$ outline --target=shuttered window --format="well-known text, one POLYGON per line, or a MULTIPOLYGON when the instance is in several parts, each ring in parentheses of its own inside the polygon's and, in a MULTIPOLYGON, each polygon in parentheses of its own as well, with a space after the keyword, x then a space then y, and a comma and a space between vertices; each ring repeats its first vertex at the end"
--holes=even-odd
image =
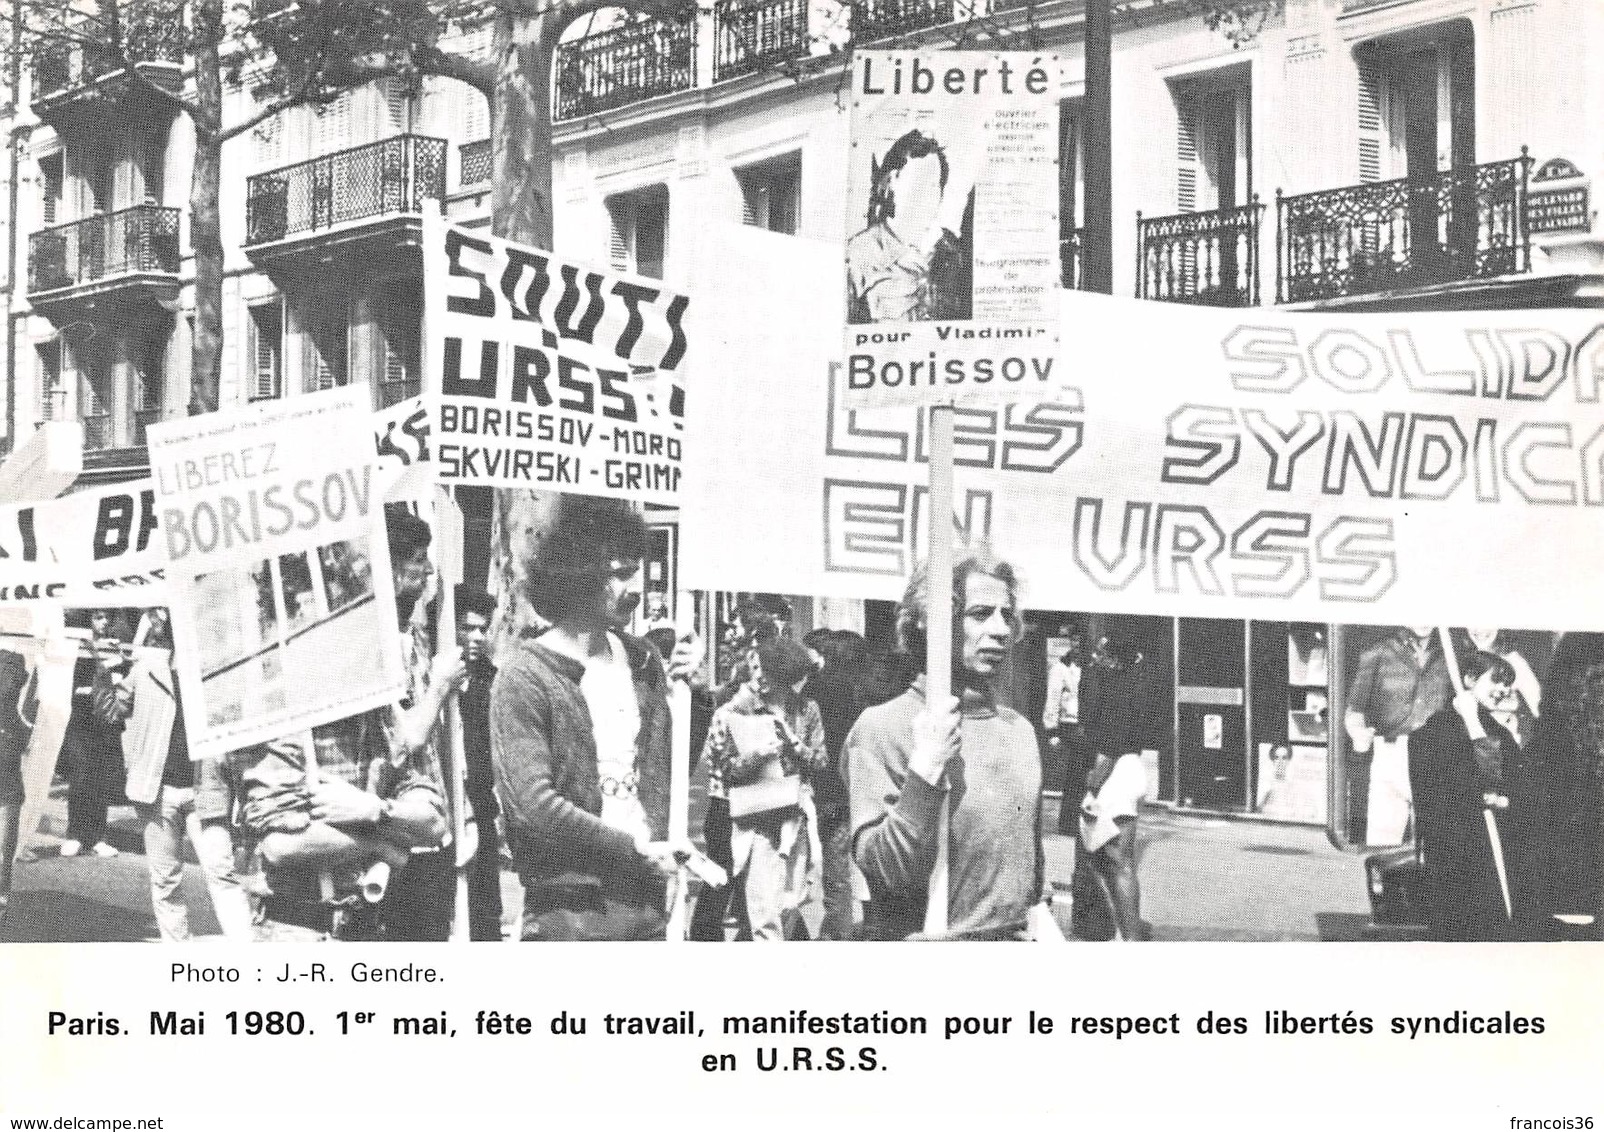
POLYGON ((660 185, 608 198, 607 204, 611 219, 610 261, 616 269, 656 279, 663 278, 667 252, 669 196, 666 187, 660 185))
POLYGON ((276 299, 268 302, 254 304, 249 307, 249 345, 253 369, 251 375, 250 400, 278 398, 282 395, 283 323, 283 310, 281 302, 276 299))
POLYGON ((1177 135, 1177 212, 1192 212, 1197 210, 1200 169, 1199 152, 1199 116, 1195 106, 1189 101, 1180 107, 1177 135))
POLYGON ((1382 179, 1383 113, 1382 80, 1380 70, 1375 60, 1362 60, 1359 65, 1358 86, 1359 182, 1374 182, 1382 179))
POLYGON ((63 156, 58 151, 40 159, 41 183, 42 189, 41 212, 42 222, 47 225, 54 225, 61 217, 61 207, 64 191, 63 156))
POLYGON ((736 171, 742 191, 744 223, 782 234, 795 234, 798 228, 800 208, 801 176, 800 154, 795 153, 736 171))
POLYGON ((347 91, 327 105, 315 108, 313 112, 311 134, 313 155, 321 155, 337 151, 357 144, 358 140, 353 135, 352 95, 347 91))

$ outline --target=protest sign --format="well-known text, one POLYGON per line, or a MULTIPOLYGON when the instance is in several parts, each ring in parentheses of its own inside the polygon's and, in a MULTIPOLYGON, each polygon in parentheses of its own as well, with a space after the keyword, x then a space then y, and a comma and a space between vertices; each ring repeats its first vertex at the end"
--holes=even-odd
MULTIPOLYGON (((1053 402, 957 409, 955 522, 962 533, 987 537, 1022 567, 1032 607, 1394 624, 1485 620, 1488 588, 1516 568, 1521 584, 1498 586, 1498 622, 1535 628, 1594 628, 1604 619, 1587 555, 1604 501, 1604 412, 1598 403, 1600 320, 1581 311, 1391 315, 1240 312, 1144 303, 1063 292, 1064 351, 1085 379, 1053 402)), ((920 411, 847 408, 843 374, 817 346, 835 322, 829 302, 802 302, 832 271, 829 247, 732 228, 704 233, 720 271, 698 281, 705 303, 730 310, 729 329, 704 344, 710 406, 741 391, 787 428, 755 431, 730 413, 694 414, 688 425, 696 486, 685 505, 682 572, 688 586, 893 599, 926 540, 928 433, 920 411)))
POLYGON ((161 535, 173 594, 173 628, 191 756, 201 759, 395 701, 405 681, 397 649, 393 583, 373 454, 366 386, 353 386, 152 426, 150 440, 161 535))
POLYGON ((53 600, 68 606, 115 607, 165 605, 168 600, 163 574, 166 559, 156 534, 155 495, 153 481, 147 479, 86 490, 39 503, 0 506, 0 558, 6 570, 0 581, 0 601, 53 600))
POLYGON ((434 458, 439 482, 582 493, 673 505, 679 499, 684 398, 681 371, 688 347, 683 322, 689 299, 653 280, 594 269, 545 252, 431 219, 424 227, 425 395, 435 433, 434 458))
POLYGON ((430 449, 430 416, 420 396, 403 400, 373 413, 372 422, 375 445, 375 466, 386 502, 423 499, 433 494, 434 470, 430 449))
POLYGON ((1069 379, 1056 349, 1058 322, 1055 295, 1059 282, 1057 159, 1059 69, 1057 56, 1023 52, 858 51, 852 62, 851 152, 847 167, 845 398, 850 407, 1046 397, 1069 379))
POLYGON ((24 799, 19 818, 19 848, 25 847, 29 835, 38 827, 50 790, 72 706, 74 664, 78 654, 78 641, 65 634, 61 608, 51 603, 32 603, 24 605, 0 605, 0 742, 12 748, 0 754, 0 763, 19 764, 24 799))

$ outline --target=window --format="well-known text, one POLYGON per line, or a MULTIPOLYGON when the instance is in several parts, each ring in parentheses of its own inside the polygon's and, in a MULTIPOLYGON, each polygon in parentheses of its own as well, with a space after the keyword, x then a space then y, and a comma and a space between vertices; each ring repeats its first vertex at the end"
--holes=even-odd
POLYGON ((330 310, 326 305, 309 313, 305 343, 307 350, 305 371, 306 375, 305 392, 313 392, 343 386, 349 383, 348 363, 349 353, 348 337, 349 331, 347 312, 342 304, 330 310))
POLYGON ((166 140, 164 131, 157 131, 146 138, 139 151, 138 162, 142 194, 142 203, 160 205, 164 198, 166 140))
POLYGON ((796 234, 799 221, 801 172, 800 153, 793 154, 739 170, 736 174, 743 194, 743 221, 747 224, 784 234, 796 234))
POLYGON ((40 418, 45 421, 66 419, 66 390, 62 381, 62 346, 59 339, 52 339, 38 345, 36 349, 39 364, 40 418))
POLYGON ((607 204, 611 218, 611 263, 617 269, 656 279, 663 279, 667 247, 669 196, 665 186, 656 186, 608 198, 607 204))
POLYGON ((1175 84, 1172 90, 1177 111, 1176 174, 1176 211, 1182 213, 1231 209, 1247 203, 1251 197, 1251 96, 1245 67, 1233 67, 1175 84))
POLYGON ((64 184, 63 158, 60 151, 40 158, 41 184, 41 215, 43 223, 47 225, 56 224, 61 218, 64 184))
POLYGON ((1458 21, 1363 45, 1356 52, 1359 71, 1358 101, 1360 181, 1428 178, 1437 172, 1475 163, 1475 75, 1473 46, 1468 22, 1458 21))
POLYGON ((249 346, 252 365, 250 376, 249 399, 253 401, 281 397, 283 392, 283 307, 278 298, 267 302, 252 304, 248 309, 249 346))
POLYGON ((388 137, 406 133, 411 129, 414 102, 411 85, 396 77, 385 77, 379 81, 378 88, 380 119, 379 138, 388 137))
POLYGON ((136 410, 145 413, 159 413, 163 407, 165 395, 166 353, 170 332, 166 319, 149 329, 137 345, 134 358, 136 386, 134 392, 136 410))
POLYGON ((415 285, 395 287, 384 295, 379 310, 379 319, 383 350, 379 392, 382 406, 387 407, 421 392, 421 295, 415 285))

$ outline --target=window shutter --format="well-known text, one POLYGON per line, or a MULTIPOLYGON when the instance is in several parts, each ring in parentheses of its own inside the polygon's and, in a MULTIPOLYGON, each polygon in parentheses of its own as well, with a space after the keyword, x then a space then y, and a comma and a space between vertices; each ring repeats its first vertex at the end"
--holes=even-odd
POLYGON ((264 120, 252 130, 253 160, 256 166, 263 169, 273 168, 284 163, 282 148, 284 133, 281 113, 264 120))
POLYGON ((62 156, 58 153, 42 159, 40 164, 43 187, 42 220, 47 225, 56 224, 64 189, 63 164, 62 156))
POLYGON ((280 372, 282 352, 282 307, 276 302, 255 305, 250 308, 250 323, 254 366, 253 399, 275 398, 280 396, 281 387, 280 372))
POLYGON ((1382 180, 1382 137, 1383 129, 1381 77, 1375 60, 1362 60, 1359 64, 1358 88, 1359 178, 1362 183, 1382 180))
POLYGON ((610 246, 610 263, 615 270, 627 272, 632 270, 632 256, 635 231, 635 211, 633 197, 619 197, 609 201, 608 206, 611 217, 610 246))
POLYGON ((761 215, 759 207, 763 188, 762 183, 754 178, 744 178, 741 185, 742 191, 742 222, 747 225, 762 226, 766 218, 761 215))
POLYGON ((408 89, 402 81, 394 77, 385 77, 379 84, 381 119, 380 137, 388 137, 407 133, 411 127, 410 113, 412 100, 408 89))
POLYGON ((1197 210, 1200 172, 1198 126, 1198 112, 1190 103, 1181 105, 1178 119, 1177 140, 1177 212, 1192 212, 1197 210))

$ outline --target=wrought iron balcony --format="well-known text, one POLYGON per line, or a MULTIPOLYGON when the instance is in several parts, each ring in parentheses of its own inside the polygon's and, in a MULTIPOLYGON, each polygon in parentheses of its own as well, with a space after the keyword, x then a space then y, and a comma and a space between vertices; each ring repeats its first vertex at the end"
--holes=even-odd
POLYGON ((487 183, 491 180, 492 168, 492 147, 489 139, 462 144, 459 148, 459 183, 463 186, 477 185, 487 183))
POLYGON ((55 41, 38 46, 31 57, 35 102, 86 86, 124 70, 124 59, 136 66, 152 64, 180 65, 183 61, 184 39, 182 4, 176 0, 160 0, 156 3, 120 6, 119 14, 124 21, 119 29, 124 49, 120 53, 94 41, 104 38, 94 26, 79 30, 83 38, 80 42, 55 41))
POLYGON ((1279 302, 1300 303, 1524 273, 1531 267, 1526 191, 1531 162, 1524 149, 1520 158, 1439 172, 1424 178, 1376 182, 1278 199, 1277 249, 1279 302))
POLYGON ((86 451, 99 451, 117 447, 113 417, 109 413, 90 414, 81 418, 84 432, 84 447, 86 451))
POLYGON ((954 18, 954 0, 863 0, 853 6, 852 25, 852 38, 855 43, 863 44, 952 22, 954 18))
POLYGON ((42 230, 29 236, 29 295, 90 284, 126 275, 145 274, 177 275, 179 268, 179 209, 143 205, 42 230))
POLYGON ((1061 272, 1061 284, 1064 289, 1080 289, 1082 278, 1082 255, 1083 229, 1075 229, 1065 238, 1060 240, 1061 272))
POLYGON ((1231 208, 1151 218, 1138 217, 1138 273, 1137 294, 1138 298, 1220 307, 1257 306, 1259 301, 1258 249, 1263 205, 1255 198, 1251 204, 1231 208))
POLYGON ((312 159, 251 177, 247 181, 247 246, 261 245, 377 217, 421 213, 425 199, 444 199, 447 143, 440 139, 406 134, 312 159))
POLYGON ((696 84, 696 22, 693 15, 683 20, 647 19, 619 26, 559 45, 555 68, 556 118, 568 119, 610 110, 664 94, 695 88, 696 84))
POLYGON ((726 0, 718 5, 715 13, 717 33, 713 69, 715 82, 755 73, 773 65, 809 54, 808 0, 726 0))

